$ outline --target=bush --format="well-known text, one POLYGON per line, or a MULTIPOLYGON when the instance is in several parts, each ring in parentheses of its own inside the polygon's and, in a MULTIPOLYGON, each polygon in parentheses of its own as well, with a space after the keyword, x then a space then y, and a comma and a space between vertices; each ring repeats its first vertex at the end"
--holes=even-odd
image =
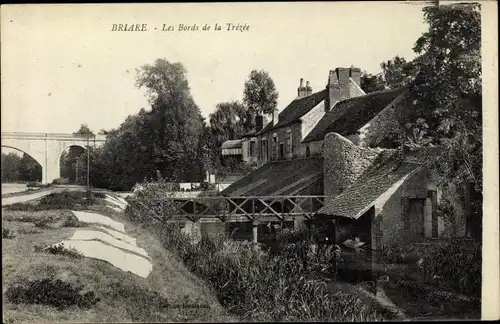
POLYGON ((482 260, 481 243, 473 240, 463 239, 455 238, 457 239, 451 239, 444 243, 412 244, 396 248, 388 248, 385 252, 384 258, 387 263, 415 264, 417 261, 422 260, 422 264, 417 273, 406 279, 401 283, 407 286, 421 286, 413 289, 422 289, 424 285, 437 286, 441 288, 452 289, 461 293, 476 296, 481 296, 482 260))
POLYGON ((463 293, 479 297, 481 296, 482 260, 482 252, 481 243, 472 240, 456 239, 452 239, 447 243, 430 250, 424 261, 423 270, 426 273, 439 276, 445 281, 450 283, 454 289, 463 293))
POLYGON ((341 321, 380 320, 384 318, 381 312, 369 305, 363 304, 357 296, 339 293, 331 294, 328 286, 330 280, 318 274, 321 266, 327 265, 332 257, 332 251, 327 249, 315 256, 309 256, 310 266, 307 272, 304 268, 303 257, 300 252, 289 245, 282 247, 281 253, 270 255, 254 248, 250 242, 236 242, 219 237, 211 237, 203 236, 198 243, 192 244, 187 236, 181 233, 177 226, 167 225, 163 230, 162 241, 167 248, 176 251, 190 270, 197 274, 213 286, 222 305, 228 308, 246 320, 255 321, 265 320, 272 321, 341 321))
POLYGON ((5 239, 11 239, 15 238, 15 234, 11 230, 6 228, 2 228, 2 238, 5 239))
POLYGON ((73 258, 80 259, 84 257, 80 252, 73 248, 69 248, 65 247, 63 243, 59 243, 61 244, 57 244, 44 247, 38 246, 34 246, 35 252, 45 252, 53 254, 58 255, 68 256, 73 258))
POLYGON ((88 224, 79 220, 76 216, 72 215, 69 215, 65 220, 62 225, 64 227, 87 227, 88 225, 88 224))
POLYGON ((52 184, 59 185, 66 185, 70 183, 70 179, 66 178, 58 178, 53 180, 52 184))
POLYGON ((6 296, 9 301, 15 304, 34 304, 49 305, 55 307, 59 310, 75 305, 81 308, 89 308, 95 305, 99 300, 93 291, 87 292, 83 295, 81 292, 83 288, 81 285, 74 287, 70 284, 66 283, 61 280, 51 277, 27 282, 22 285, 13 286, 8 288, 5 293, 6 296))
POLYGON ((104 195, 100 193, 92 193, 91 198, 87 200, 85 192, 75 191, 62 191, 64 192, 51 193, 41 198, 39 203, 35 205, 28 203, 18 203, 6 206, 6 209, 16 211, 36 211, 58 209, 76 209, 95 204, 98 202, 97 197, 104 195))

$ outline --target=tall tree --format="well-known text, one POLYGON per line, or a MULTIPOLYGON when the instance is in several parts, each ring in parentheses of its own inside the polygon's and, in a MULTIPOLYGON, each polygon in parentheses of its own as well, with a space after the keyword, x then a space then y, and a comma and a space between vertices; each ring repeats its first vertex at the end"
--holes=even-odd
POLYGON ((224 142, 228 140, 240 139, 242 135, 250 130, 251 123, 247 121, 249 117, 246 107, 241 103, 237 101, 232 102, 224 102, 217 104, 215 111, 209 115, 210 126, 209 131, 210 138, 208 144, 210 164, 212 172, 216 172, 216 170, 220 169, 222 162, 221 157, 221 147, 224 142))
POLYGON ((369 93, 385 89, 385 82, 381 76, 382 75, 373 75, 364 71, 361 76, 360 81, 360 86, 363 90, 365 93, 369 93))
POLYGON ((26 181, 42 181, 42 168, 40 164, 34 159, 30 156, 28 154, 24 153, 21 159, 19 171, 21 176, 21 180, 26 181))
POLYGON ((255 115, 260 114, 269 115, 273 114, 277 107, 277 102, 279 94, 276 89, 274 82, 267 72, 263 70, 252 70, 244 85, 244 90, 243 103, 247 106, 249 117, 248 121, 252 123, 248 126, 254 127, 254 119, 255 115))
POLYGON ((473 180, 478 190, 482 192, 482 114, 481 61, 480 49, 481 45, 481 33, 480 6, 476 4, 463 4, 459 5, 443 5, 438 7, 432 6, 424 9, 424 17, 430 28, 415 43, 414 51, 419 55, 414 61, 413 65, 419 70, 411 93, 414 104, 412 113, 407 116, 407 122, 413 126, 418 118, 424 119, 429 129, 429 136, 433 138, 434 142, 443 144, 449 155, 447 169, 448 177, 461 177, 473 180))
POLYGON ((77 132, 73 133, 76 135, 94 135, 94 134, 86 124, 82 124, 77 132))
POLYGON ((392 59, 381 63, 382 72, 381 76, 386 88, 390 89, 394 89, 410 84, 414 80, 416 73, 415 67, 411 61, 407 62, 405 58, 398 56, 396 56, 392 59))
POLYGON ((156 165, 156 169, 160 171, 163 177, 169 179, 176 179, 190 172, 190 167, 193 161, 201 161, 200 142, 203 129, 203 118, 190 93, 190 89, 186 75, 187 71, 181 63, 171 63, 164 59, 157 59, 153 65, 146 64, 137 70, 137 77, 136 84, 138 88, 146 88, 148 95, 148 99, 152 105, 150 129, 154 132, 148 140, 153 142, 153 157, 156 165))
POLYGON ((8 154, 2 153, 1 158, 1 176, 2 182, 16 182, 21 180, 20 167, 21 161, 21 157, 17 154, 12 152, 8 154))

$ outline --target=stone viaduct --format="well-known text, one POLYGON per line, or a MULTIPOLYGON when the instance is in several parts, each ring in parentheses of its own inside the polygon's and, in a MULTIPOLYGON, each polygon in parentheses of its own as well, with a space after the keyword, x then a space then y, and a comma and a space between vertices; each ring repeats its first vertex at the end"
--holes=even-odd
POLYGON ((63 152, 68 148, 74 146, 78 146, 86 149, 87 146, 94 147, 100 147, 105 141, 106 135, 81 135, 54 133, 27 133, 13 132, 7 133, 1 132, 1 146, 15 149, 23 152, 29 155, 41 165, 42 169, 42 184, 50 183, 55 179, 59 178, 60 174, 60 159, 63 152))

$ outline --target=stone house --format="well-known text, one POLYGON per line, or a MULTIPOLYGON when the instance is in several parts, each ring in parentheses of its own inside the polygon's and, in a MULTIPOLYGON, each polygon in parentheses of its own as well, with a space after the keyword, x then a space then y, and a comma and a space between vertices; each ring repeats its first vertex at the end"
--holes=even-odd
POLYGON ((432 177, 432 171, 427 164, 430 160, 439 156, 439 147, 403 154, 391 140, 392 134, 398 131, 397 114, 409 105, 408 88, 404 87, 396 89, 378 91, 366 94, 360 89, 360 70, 356 68, 338 68, 329 72, 326 88, 313 94, 308 82, 304 88, 302 79, 298 91, 298 97, 268 124, 257 122, 256 130, 243 139, 255 162, 261 167, 237 181, 222 191, 222 196, 237 196, 323 195, 327 197, 324 205, 317 213, 317 220, 328 224, 335 220, 335 230, 333 241, 339 242, 358 234, 366 241, 368 246, 375 250, 391 244, 397 239, 402 239, 406 242, 416 241, 427 238, 439 238, 445 235, 464 236, 464 217, 460 216, 450 222, 439 216, 437 210, 441 193, 432 177))
MULTIPOLYGON (((407 89, 403 88, 373 92, 366 95, 360 86, 361 72, 359 68, 339 68, 330 71, 325 89, 314 93, 309 83, 304 86, 302 78, 297 91, 297 97, 280 112, 275 114, 270 122, 266 122, 261 115, 256 117, 256 128, 242 137, 241 142, 241 159, 246 162, 255 163, 259 166, 271 161, 288 160, 322 155, 323 137, 330 132, 336 132, 346 137, 358 145, 371 147, 382 146, 391 146, 390 142, 386 143, 387 136, 397 127, 394 116, 398 108, 405 104, 407 89)), ((225 145, 230 145, 229 141, 225 145)))
POLYGON ((403 243, 417 242, 427 238, 441 238, 446 235, 465 236, 463 224, 465 220, 458 217, 453 220, 446 219, 437 213, 437 207, 442 194, 433 178, 432 165, 440 156, 440 147, 432 147, 413 152, 403 153, 399 150, 361 147, 336 133, 329 133, 325 139, 323 175, 325 194, 329 197, 317 214, 317 218, 322 221, 334 220, 336 228, 333 239, 337 244, 357 235, 371 250, 379 250, 386 246, 403 243))

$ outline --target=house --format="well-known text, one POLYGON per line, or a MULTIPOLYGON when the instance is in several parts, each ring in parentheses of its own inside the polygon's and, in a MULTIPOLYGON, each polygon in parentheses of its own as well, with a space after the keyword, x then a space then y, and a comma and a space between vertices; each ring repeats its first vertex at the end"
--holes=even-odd
POLYGON ((324 189, 329 198, 317 214, 319 220, 336 220, 335 242, 339 243, 355 236, 359 237, 374 251, 395 243, 399 244, 402 240, 406 243, 420 241, 426 238, 439 238, 445 235, 464 236, 459 218, 453 223, 439 215, 436 210, 442 195, 432 176, 433 163, 440 157, 440 147, 432 147, 413 152, 403 153, 399 150, 389 149, 360 147, 337 133, 329 133, 325 140, 324 189))
POLYGON ((262 121, 262 116, 256 116, 256 129, 244 135, 241 141, 241 156, 243 161, 255 163, 259 166, 271 161, 288 160, 321 155, 325 135, 330 132, 336 132, 348 138, 358 145, 371 147, 382 146, 390 147, 394 144, 387 140, 398 125, 395 120, 395 113, 400 106, 407 104, 406 100, 407 88, 378 91, 366 95, 360 86, 361 70, 355 67, 347 68, 338 67, 334 70, 329 71, 326 87, 322 90, 314 93, 307 80, 305 87, 301 78, 297 92, 297 97, 282 110, 279 114, 275 114, 270 122, 262 121))
MULTIPOLYGON (((338 68, 329 72, 327 86, 321 91, 313 93, 307 82, 305 88, 301 79, 297 97, 272 121, 243 139, 260 167, 223 190, 222 196, 268 196, 321 195, 327 196, 324 206, 317 211, 317 220, 328 225, 334 221, 333 241, 339 243, 358 234, 370 249, 377 250, 389 245, 400 239, 405 242, 413 242, 428 238, 439 238, 447 235, 464 236, 464 217, 459 216, 452 220, 446 220, 436 212, 441 193, 432 177, 432 170, 428 163, 439 156, 439 147, 413 152, 402 152, 391 139, 398 130, 397 114, 410 105, 407 87, 378 91, 366 94, 359 87, 360 79, 359 68, 338 68)), ((286 206, 278 207, 287 213, 286 206)))

